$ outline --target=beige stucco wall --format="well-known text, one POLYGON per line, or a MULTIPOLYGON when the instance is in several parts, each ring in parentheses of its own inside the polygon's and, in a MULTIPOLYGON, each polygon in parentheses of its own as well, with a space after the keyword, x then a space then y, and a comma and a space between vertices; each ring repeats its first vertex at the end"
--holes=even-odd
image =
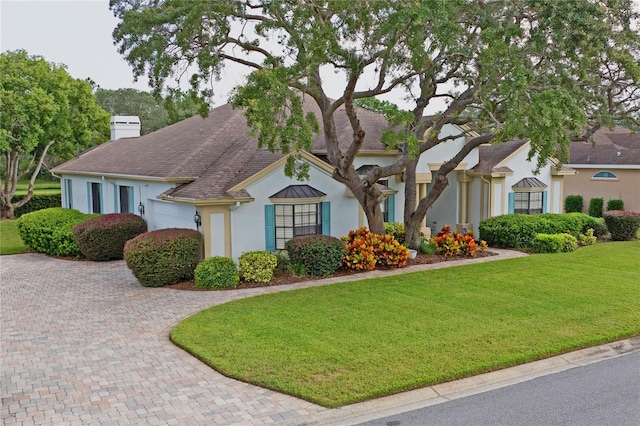
POLYGON ((582 195, 584 202, 584 213, 588 212, 589 203, 591 198, 603 198, 606 206, 607 201, 611 199, 620 199, 624 201, 625 210, 634 211, 640 211, 640 167, 636 169, 591 168, 579 168, 572 166, 579 173, 572 176, 565 176, 564 181, 564 197, 571 195, 582 195), (612 180, 605 180, 593 179, 592 176, 603 169, 613 173, 618 177, 618 181, 612 180))

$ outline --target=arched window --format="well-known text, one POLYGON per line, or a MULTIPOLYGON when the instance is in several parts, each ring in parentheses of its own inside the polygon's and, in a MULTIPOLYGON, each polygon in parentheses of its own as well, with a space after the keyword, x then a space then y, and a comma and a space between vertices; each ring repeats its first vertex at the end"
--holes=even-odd
POLYGON ((609 171, 604 170, 596 173, 592 176, 592 179, 603 180, 616 180, 619 178, 614 173, 609 171))

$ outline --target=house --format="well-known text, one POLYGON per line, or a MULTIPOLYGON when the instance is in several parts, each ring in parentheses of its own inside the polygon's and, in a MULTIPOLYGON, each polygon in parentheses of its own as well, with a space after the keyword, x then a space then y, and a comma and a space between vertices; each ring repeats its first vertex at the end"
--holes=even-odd
MULTIPOLYGON (((124 212, 138 213, 146 219, 150 230, 172 227, 199 229, 204 235, 206 257, 219 255, 237 258, 248 250, 275 250, 283 248, 286 241, 294 236, 320 233, 339 237, 367 223, 364 213, 357 201, 346 187, 332 178, 333 168, 327 163, 323 134, 317 135, 309 152, 303 152, 300 159, 309 165, 309 180, 302 182, 285 176, 284 171, 287 155, 258 148, 256 140, 251 136, 243 112, 224 105, 212 110, 207 118, 196 116, 140 137, 138 117, 112 117, 112 140, 82 153, 75 158, 55 168, 53 172, 61 177, 63 207, 101 213, 124 212)), ((428 213, 423 225, 426 233, 448 224, 473 230, 483 218, 510 212, 560 212, 562 208, 562 182, 565 171, 557 171, 551 163, 534 177, 532 164, 527 161, 528 141, 515 141, 495 146, 485 146, 472 150, 450 176, 450 184, 428 213)), ((389 150, 380 142, 382 133, 389 125, 383 116, 361 109, 358 115, 367 133, 361 150, 354 163, 355 169, 364 174, 373 167, 391 164, 400 156, 399 150, 389 150)), ((466 143, 466 136, 459 136, 430 150, 421 157, 417 169, 417 191, 420 198, 426 195, 434 172, 466 143)), ((403 174, 378 181, 386 197, 381 207, 387 222, 402 221, 404 209, 404 183, 403 174)), ((336 130, 340 140, 350 141, 353 133, 343 107, 335 113, 336 130)), ((446 135, 463 135, 460 127, 448 125, 441 131, 446 135)))
POLYGON ((603 198, 606 206, 606 202, 611 199, 622 199, 626 210, 640 212, 640 134, 619 126, 611 128, 601 128, 592 136, 592 141, 572 143, 570 147, 570 158, 568 166, 576 170, 578 174, 568 177, 565 181, 565 194, 582 195, 584 201, 584 211, 588 210, 590 198, 603 198))

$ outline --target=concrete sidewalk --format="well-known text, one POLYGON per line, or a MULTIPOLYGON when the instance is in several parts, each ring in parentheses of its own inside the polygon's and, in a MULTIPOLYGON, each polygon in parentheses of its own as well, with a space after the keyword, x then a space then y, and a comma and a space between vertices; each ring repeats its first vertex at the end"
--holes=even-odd
MULTIPOLYGON (((0 418, 3 424, 74 425, 94 424, 109 425, 140 424, 218 424, 251 425, 280 423, 293 424, 318 424, 361 416, 380 409, 434 401, 434 392, 445 392, 446 386, 461 392, 478 386, 472 382, 446 384, 334 410, 329 410, 302 400, 225 377, 171 343, 168 336, 172 327, 184 318, 207 307, 261 294, 329 284, 339 281, 453 266, 462 263, 476 263, 522 256, 520 252, 493 250, 499 256, 418 266, 395 271, 374 271, 352 277, 331 278, 283 286, 212 292, 194 292, 141 287, 122 261, 103 262, 65 261, 34 253, 0 257, 1 284, 0 289, 1 399, 0 418)), ((525 378, 529 367, 522 365, 523 371, 514 373, 525 378)))

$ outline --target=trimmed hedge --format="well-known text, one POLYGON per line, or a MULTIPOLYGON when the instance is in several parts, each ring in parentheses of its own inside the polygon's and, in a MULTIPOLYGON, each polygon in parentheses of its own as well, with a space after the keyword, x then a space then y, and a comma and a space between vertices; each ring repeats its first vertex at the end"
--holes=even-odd
POLYGON ((531 249, 537 253, 551 253, 570 252, 577 249, 578 245, 576 237, 570 234, 548 234, 540 233, 535 236, 531 243, 531 249))
POLYGON ((605 213, 603 217, 611 235, 611 239, 615 241, 629 241, 637 239, 637 234, 640 227, 640 212, 613 210, 605 213))
POLYGON ((239 258, 240 271, 243 281, 263 283, 269 283, 273 278, 274 272, 278 264, 278 260, 277 256, 267 251, 250 251, 242 254, 239 258))
MULTIPOLYGON (((60 208, 62 204, 61 199, 61 194, 50 194, 48 195, 33 195, 31 199, 24 205, 14 210, 14 214, 16 218, 28 213, 50 208, 60 208)), ((25 197, 23 194, 19 196, 13 196, 12 202, 17 202, 21 200, 25 197)))
POLYGON ((581 234, 586 234, 589 229, 593 229, 593 233, 596 237, 606 235, 608 231, 604 219, 601 217, 595 217, 582 213, 568 213, 569 216, 577 218, 582 224, 581 234))
POLYGON ((294 264, 304 265, 306 274, 313 276, 324 276, 332 274, 339 269, 345 254, 345 242, 337 238, 324 235, 309 235, 295 238, 286 242, 285 246, 291 262, 294 264))
POLYGON ((199 232, 191 229, 169 228, 144 233, 126 242, 124 249, 124 259, 134 275, 143 286, 152 287, 159 287, 176 283, 180 281, 193 278, 196 266, 200 263, 203 244, 203 237, 199 232))
POLYGON ((603 217, 604 202, 603 198, 592 198, 589 204, 589 208, 588 212, 590 216, 595 217, 603 217))
POLYGON ((540 233, 547 234, 562 234, 568 232, 575 237, 578 237, 582 232, 583 225, 580 214, 576 213, 566 214, 549 214, 523 215, 525 214, 511 214, 498 216, 486 219, 480 222, 479 228, 480 236, 488 245, 493 247, 514 248, 523 248, 530 247, 532 242, 536 235, 540 233))
POLYGON ((77 210, 55 207, 36 211, 24 214, 17 221, 17 226, 18 232, 23 242, 28 246, 35 251, 53 256, 70 257, 80 257, 82 254, 72 234, 72 228, 83 221, 97 216, 97 214, 85 214, 77 210))
POLYGON ((583 208, 583 197, 580 195, 570 195, 565 198, 564 208, 566 213, 578 212, 582 212, 583 208))
POLYGON ((195 286, 199 288, 210 288, 214 289, 221 288, 231 288, 236 287, 239 282, 239 276, 237 268, 233 260, 227 257, 215 256, 205 259, 199 263, 195 270, 194 279, 195 277, 195 286))
POLYGON ((147 231, 147 224, 145 220, 139 216, 131 213, 114 213, 104 215, 83 221, 72 228, 72 232, 78 246, 83 255, 90 260, 101 261, 116 259, 123 259, 124 247, 127 241, 147 231))

